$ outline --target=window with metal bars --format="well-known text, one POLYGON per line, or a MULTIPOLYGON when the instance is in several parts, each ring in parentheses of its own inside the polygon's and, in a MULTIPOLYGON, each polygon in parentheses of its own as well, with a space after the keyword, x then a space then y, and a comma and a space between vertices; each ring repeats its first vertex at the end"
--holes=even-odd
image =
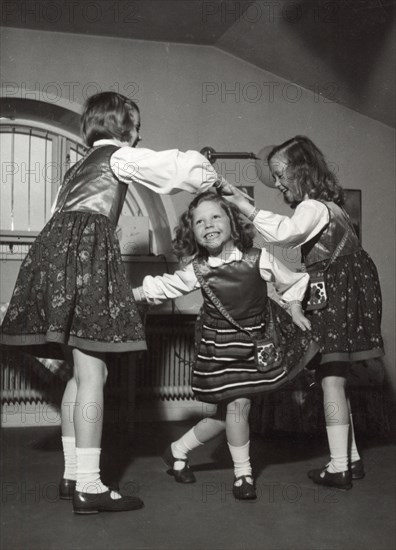
POLYGON ((41 230, 51 215, 51 207, 56 195, 59 186, 67 169, 80 159, 86 150, 85 146, 65 135, 36 127, 19 124, 0 124, 1 169, 0 208, 0 229, 2 235, 7 235, 10 231, 20 235, 29 232, 36 234, 41 230))
MULTIPOLYGON (((0 124, 1 177, 0 198, 0 241, 31 242, 51 216, 51 207, 55 199, 59 187, 67 170, 83 156, 87 148, 70 134, 62 134, 58 132, 20 123, 6 124, 0 124)), ((144 214, 137 198, 133 195, 133 191, 129 188, 123 213, 130 215, 140 216, 144 214)))

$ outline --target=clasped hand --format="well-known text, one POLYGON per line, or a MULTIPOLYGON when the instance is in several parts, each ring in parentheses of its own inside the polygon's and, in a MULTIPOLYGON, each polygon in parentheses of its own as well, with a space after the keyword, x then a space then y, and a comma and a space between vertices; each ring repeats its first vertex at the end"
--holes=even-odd
POLYGON ((304 315, 301 305, 297 304, 294 304, 290 305, 290 313, 293 321, 302 331, 311 330, 311 323, 308 318, 304 315))

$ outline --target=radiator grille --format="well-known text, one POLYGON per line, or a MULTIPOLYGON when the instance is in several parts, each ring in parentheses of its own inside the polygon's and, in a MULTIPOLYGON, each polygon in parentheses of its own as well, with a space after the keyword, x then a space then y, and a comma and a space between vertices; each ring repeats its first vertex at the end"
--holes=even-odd
POLYGON ((191 363, 194 352, 194 330, 196 317, 192 315, 160 315, 150 317, 146 327, 146 334, 148 350, 142 358, 137 370, 137 382, 136 386, 138 394, 156 396, 163 400, 186 399, 193 397, 190 384, 191 363))
MULTIPOLYGON (((54 403, 59 400, 65 385, 65 380, 56 375, 48 368, 43 367, 41 363, 34 358, 26 355, 19 354, 3 349, 1 355, 1 398, 2 404, 33 403, 54 403)), ((48 366, 53 369, 60 362, 52 362, 48 360, 48 366)))
MULTIPOLYGON (((133 388, 125 386, 132 386, 136 378, 136 392, 141 395, 155 397, 165 400, 186 399, 193 397, 190 386, 190 371, 194 348, 194 333, 195 315, 156 315, 149 318, 146 328, 148 351, 140 354, 113 354, 108 360, 109 374, 105 392, 112 397, 127 397, 133 388)), ((16 355, 11 352, 3 351, 1 359, 2 372, 1 377, 1 392, 2 404, 58 402, 65 386, 66 376, 60 377, 59 361, 46 360, 46 368, 32 357, 16 355)))

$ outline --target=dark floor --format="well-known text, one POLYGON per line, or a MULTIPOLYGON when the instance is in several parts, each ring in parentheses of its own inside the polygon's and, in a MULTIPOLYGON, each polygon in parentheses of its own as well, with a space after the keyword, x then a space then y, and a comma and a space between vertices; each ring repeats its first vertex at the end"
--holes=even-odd
POLYGON ((184 432, 192 423, 167 423, 138 424, 133 435, 127 437, 108 429, 105 438, 106 451, 103 457, 103 473, 107 480, 116 480, 115 471, 119 473, 121 487, 142 497, 145 503, 143 510, 116 514, 107 513, 89 516, 73 515, 70 502, 58 500, 57 483, 63 464, 58 428, 30 428, 2 429, 2 481, 1 550, 153 549, 188 550, 289 550, 395 550, 395 447, 390 438, 370 439, 362 447, 367 474, 365 480, 355 481, 352 491, 340 492, 314 486, 305 473, 308 469, 324 464, 326 459, 326 441, 315 437, 280 434, 265 438, 252 436, 252 459, 257 479, 258 497, 256 502, 236 502, 232 495, 232 467, 224 439, 220 438, 195 451, 191 458, 198 482, 189 486, 178 484, 168 475, 160 457, 165 446, 184 432))

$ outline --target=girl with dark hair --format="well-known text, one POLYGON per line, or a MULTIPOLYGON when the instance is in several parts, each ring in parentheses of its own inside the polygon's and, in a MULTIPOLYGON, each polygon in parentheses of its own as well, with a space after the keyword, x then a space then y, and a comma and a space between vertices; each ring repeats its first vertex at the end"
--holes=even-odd
POLYGON ((99 95, 94 95, 87 99, 84 112, 82 116, 81 123, 82 134, 85 142, 91 148, 95 142, 101 139, 116 139, 121 142, 129 142, 134 130, 137 132, 133 142, 129 144, 134 147, 140 139, 139 135, 140 125, 140 116, 138 107, 132 100, 114 92, 104 92, 99 95))
POLYGON ((139 498, 124 496, 108 488, 101 480, 99 467, 103 419, 103 391, 107 376, 106 352, 130 352, 146 348, 143 325, 129 286, 122 260, 116 227, 123 206, 129 183, 145 186, 157 193, 168 193, 179 190, 202 191, 220 183, 220 178, 202 155, 193 151, 183 153, 176 150, 159 152, 134 148, 140 140, 140 118, 138 106, 126 97, 113 92, 104 92, 88 98, 82 118, 82 132, 90 151, 66 173, 57 196, 53 215, 32 245, 21 267, 12 298, 1 328, 0 344, 16 347, 39 358, 63 359, 65 354, 74 372, 66 387, 62 402, 61 415, 65 470, 60 485, 60 498, 73 500, 74 513, 89 514, 104 511, 120 511, 137 509, 144 505, 139 498))
POLYGON ((331 460, 325 467, 309 471, 308 475, 315 483, 346 490, 352 488, 352 480, 364 478, 365 474, 363 463, 356 446, 350 403, 346 391, 347 372, 352 362, 380 357, 384 354, 380 326, 382 309, 380 284, 376 268, 371 258, 362 248, 348 216, 343 208, 343 191, 336 178, 328 166, 322 153, 308 137, 297 136, 272 149, 267 158, 275 187, 281 191, 285 200, 295 211, 292 217, 278 215, 268 211, 255 209, 231 184, 224 185, 222 190, 228 200, 250 219, 266 241, 289 247, 301 247, 303 263, 313 279, 317 274, 325 275, 325 286, 328 303, 316 304, 323 309, 312 309, 305 313, 311 322, 313 336, 320 346, 320 359, 316 373, 323 389, 325 418, 331 460))
POLYGON ((187 294, 200 287, 204 301, 196 332, 196 359, 192 372, 192 388, 196 397, 203 402, 219 404, 213 417, 205 418, 166 450, 164 459, 178 483, 192 483, 197 480, 188 465, 187 456, 190 451, 225 431, 229 448, 234 464, 233 495, 238 499, 255 499, 256 495, 250 462, 248 420, 251 395, 278 388, 297 375, 318 350, 307 333, 311 325, 304 316, 300 304, 306 290, 308 275, 303 273, 292 273, 265 250, 252 248, 252 227, 246 226, 240 221, 238 210, 217 194, 206 192, 196 197, 183 215, 177 228, 174 249, 179 258, 185 262, 184 267, 173 274, 144 278, 142 287, 134 289, 135 300, 157 304, 187 294), (271 315, 284 353, 284 371, 264 378, 254 362, 252 337, 258 339, 267 336, 271 315), (284 304, 290 308, 291 317, 282 307, 267 298, 267 282, 275 282, 284 304), (212 292, 239 326, 234 325, 223 314, 211 297, 212 292))

